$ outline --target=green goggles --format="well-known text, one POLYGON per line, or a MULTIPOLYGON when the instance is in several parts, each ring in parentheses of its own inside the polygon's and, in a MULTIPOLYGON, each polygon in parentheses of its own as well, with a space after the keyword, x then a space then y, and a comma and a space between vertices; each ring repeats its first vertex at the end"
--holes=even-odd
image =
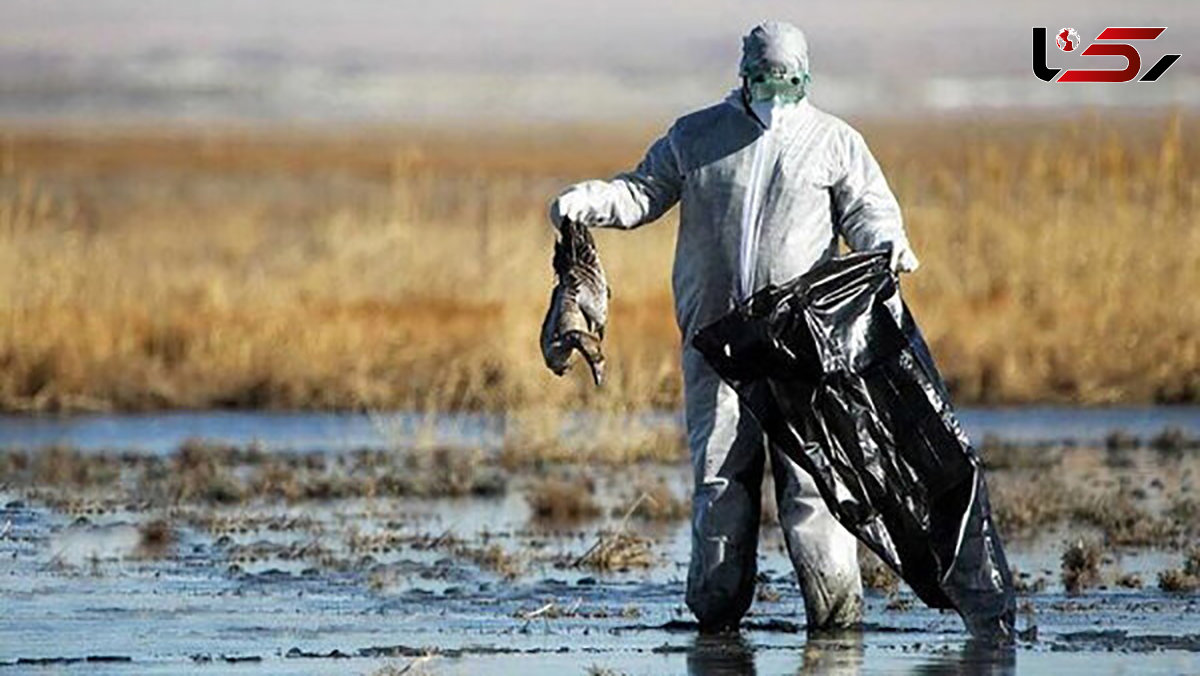
POLYGON ((795 103, 804 98, 809 80, 807 73, 799 75, 783 75, 771 73, 759 73, 746 77, 745 84, 751 101, 769 101, 773 100, 783 103, 795 103))

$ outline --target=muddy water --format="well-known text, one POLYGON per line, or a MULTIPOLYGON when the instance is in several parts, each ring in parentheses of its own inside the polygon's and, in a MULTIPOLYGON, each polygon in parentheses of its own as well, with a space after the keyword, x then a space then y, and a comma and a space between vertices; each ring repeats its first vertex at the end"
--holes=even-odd
MULTIPOLYGON (((147 452, 168 453, 188 438, 198 437, 240 444, 256 442, 270 448, 332 450, 376 445, 426 431, 439 444, 496 445, 504 431, 504 422, 500 417, 478 414, 441 415, 434 418, 401 413, 380 415, 324 413, 201 412, 177 412, 163 414, 81 415, 62 418, 0 415, 0 445, 34 446, 61 443, 83 448, 135 448, 147 452)), ((1093 408, 1028 407, 1018 408, 964 409, 959 414, 965 429, 976 442, 990 436, 1021 442, 1054 441, 1099 442, 1113 430, 1139 437, 1149 437, 1167 428, 1177 428, 1192 437, 1200 437, 1200 407, 1139 407, 1093 408)), ((680 425, 683 420, 674 412, 647 415, 655 423, 680 425)))
MULTIPOLYGON (((1063 541, 1087 533, 1062 523, 1010 544, 1010 559, 1029 581, 1045 579, 1044 588, 1021 595, 1020 628, 1038 627, 1011 651, 995 652, 971 646, 955 616, 926 609, 907 592, 867 591, 867 625, 861 633, 809 638, 802 629, 803 607, 774 525, 765 525, 760 550, 760 595, 740 637, 699 638, 682 603, 689 530, 685 521, 622 521, 631 483, 653 473, 684 495, 685 468, 649 466, 616 471, 577 469, 595 475, 604 516, 592 521, 547 524, 532 518, 523 477, 512 477, 506 493, 488 498, 353 498, 292 503, 253 498, 236 504, 153 506, 137 501, 98 508, 82 488, 76 500, 8 482, 0 494, 0 673, 288 673, 343 673, 534 674, 587 673, 592 667, 628 674, 959 673, 1200 674, 1200 593, 1167 593, 1154 586, 1158 571, 1183 563, 1179 547, 1113 548, 1102 568, 1102 586, 1069 596, 1058 580, 1063 541), (652 540, 653 566, 603 572, 571 565, 607 531, 623 526, 652 540), (515 571, 496 566, 469 552, 495 547, 520 565, 515 571), (1147 584, 1139 590, 1112 584, 1118 573, 1137 573, 1147 584), (147 537, 146 523, 162 519, 170 523, 170 538, 147 537)), ((1059 467, 1095 482, 1144 486, 1153 495, 1194 491, 1196 455, 1166 458, 1147 450, 1132 452, 1114 469, 1103 451, 1074 448, 1059 467)), ((97 446, 136 447, 155 454, 154 434, 107 435, 97 446)), ((330 443, 327 430, 271 439, 282 448, 330 443)), ((192 429, 182 436, 218 436, 219 428, 192 429)), ((474 432, 460 420, 446 428, 467 437, 474 432)), ((346 432, 347 446, 366 442, 346 432)))

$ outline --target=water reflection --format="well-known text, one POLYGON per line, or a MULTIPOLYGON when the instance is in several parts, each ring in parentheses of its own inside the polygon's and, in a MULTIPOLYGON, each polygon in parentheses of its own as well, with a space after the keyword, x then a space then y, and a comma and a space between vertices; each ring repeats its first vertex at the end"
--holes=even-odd
POLYGON ((754 649, 751 643, 740 633, 697 635, 687 654, 687 673, 691 676, 732 676, 746 674, 756 674, 754 649))
MULTIPOLYGON (((999 647, 967 641, 959 651, 918 657, 896 672, 917 676, 1008 676, 1016 673, 1015 647, 999 647)), ((847 631, 796 638, 803 641, 801 665, 794 673, 801 675, 857 676, 872 669, 865 663, 864 638, 862 631, 847 631)), ((755 646, 744 634, 698 635, 687 652, 687 673, 691 676, 734 676, 757 674, 755 646)), ((888 659, 889 670, 901 666, 888 659)))
POLYGON ((1016 654, 1014 646, 998 646, 968 640, 957 655, 931 656, 929 660, 918 665, 910 672, 915 676, 948 676, 961 674, 971 676, 1008 676, 1016 673, 1016 654))
POLYGON ((802 667, 798 670, 798 674, 831 674, 837 676, 857 676, 861 671, 864 655, 863 631, 857 630, 836 631, 809 635, 804 645, 802 667))

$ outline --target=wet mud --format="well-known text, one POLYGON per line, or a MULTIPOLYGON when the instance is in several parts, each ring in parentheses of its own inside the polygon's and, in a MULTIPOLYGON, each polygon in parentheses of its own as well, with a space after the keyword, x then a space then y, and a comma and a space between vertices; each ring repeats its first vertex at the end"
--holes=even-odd
POLYGON ((1045 447, 1009 443, 985 448, 996 505, 1021 590, 1018 645, 999 651, 971 643, 956 616, 927 609, 868 560, 867 622, 860 632, 808 636, 802 603, 775 523, 763 523, 758 595, 740 634, 701 636, 683 604, 688 552, 688 469, 677 465, 506 467, 480 449, 445 449, 435 454, 364 448, 305 452, 192 442, 167 453, 10 446, 0 456, 0 674, 52 669, 56 673, 199 673, 526 674, 942 673, 1171 674, 1200 672, 1200 594, 1185 581, 1200 574, 1196 505, 1200 453, 1185 441, 1164 450, 1144 444, 1116 451, 1102 443, 1045 447))

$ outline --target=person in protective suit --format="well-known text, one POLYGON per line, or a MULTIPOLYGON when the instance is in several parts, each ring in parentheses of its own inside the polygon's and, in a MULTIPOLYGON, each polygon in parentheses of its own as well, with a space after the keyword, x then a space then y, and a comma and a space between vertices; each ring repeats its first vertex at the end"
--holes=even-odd
MULTIPOLYGON (((735 391, 724 383, 689 342, 692 335, 765 285, 788 281, 837 253, 839 237, 856 251, 892 245, 892 268, 903 273, 915 270, 919 262, 908 244, 898 204, 861 135, 845 122, 814 107, 807 97, 810 75, 806 37, 798 28, 784 22, 765 22, 744 37, 740 71, 742 84, 721 102, 682 117, 652 146, 636 169, 605 181, 587 181, 570 187, 553 201, 549 214, 556 227, 566 218, 589 226, 631 229, 656 220, 678 202, 681 209, 672 279, 677 321, 685 342, 682 356, 687 434, 695 482, 692 512, 692 548, 685 600, 705 632, 735 629, 754 598, 757 541, 767 443, 756 422, 741 408, 735 391)), ((823 502, 810 475, 782 454, 771 450, 779 518, 805 600, 809 629, 849 627, 862 621, 862 592, 855 537, 838 523, 823 502)))

